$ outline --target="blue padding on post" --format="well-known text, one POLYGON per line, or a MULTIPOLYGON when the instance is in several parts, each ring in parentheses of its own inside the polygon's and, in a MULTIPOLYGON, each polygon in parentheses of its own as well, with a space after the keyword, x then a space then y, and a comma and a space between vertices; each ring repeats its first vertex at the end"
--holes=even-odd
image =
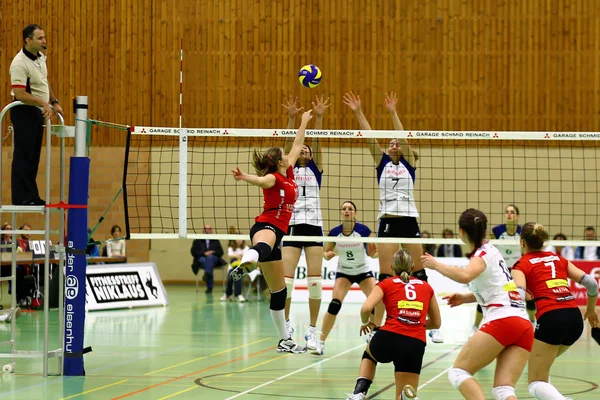
MULTIPOLYGON (((87 208, 73 208, 68 210, 67 235, 67 249, 65 271, 65 326, 64 349, 64 376, 85 376, 83 357, 86 292, 86 255, 72 249, 85 249, 87 245, 87 234, 88 212, 87 208)), ((71 157, 70 162, 69 191, 68 204, 88 205, 90 159, 86 157, 71 157)))

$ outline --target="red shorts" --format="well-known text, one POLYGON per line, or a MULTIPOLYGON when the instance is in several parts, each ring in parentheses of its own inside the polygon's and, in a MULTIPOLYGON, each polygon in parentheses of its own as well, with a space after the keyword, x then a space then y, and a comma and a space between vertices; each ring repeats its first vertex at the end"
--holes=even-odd
POLYGON ((499 343, 505 347, 513 345, 521 347, 531 353, 534 337, 534 331, 531 322, 520 317, 514 316, 491 321, 481 326, 480 330, 494 337, 499 343))

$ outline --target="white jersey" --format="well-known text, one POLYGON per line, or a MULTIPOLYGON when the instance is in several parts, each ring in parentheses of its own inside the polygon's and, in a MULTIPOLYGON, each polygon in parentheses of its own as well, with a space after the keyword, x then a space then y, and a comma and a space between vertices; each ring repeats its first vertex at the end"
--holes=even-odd
POLYGON ((472 257, 479 257, 483 259, 486 265, 484 271, 476 278, 468 284, 470 290, 474 293, 478 303, 482 306, 484 318, 484 323, 499 319, 513 316, 517 316, 528 320, 524 299, 521 298, 516 285, 512 277, 509 269, 501 254, 497 248, 490 244, 486 243, 476 250, 472 257))
POLYGON ((512 268, 515 263, 521 258, 520 237, 521 229, 521 225, 517 225, 516 233, 513 235, 508 234, 506 224, 501 224, 503 225, 498 225, 492 228, 492 233, 496 239, 503 240, 512 241, 511 245, 503 246, 505 245, 496 245, 496 247, 501 253, 509 268, 512 268))
MULTIPOLYGON (((354 243, 346 242, 341 242, 336 244, 339 254, 337 272, 338 272, 348 275, 357 275, 363 273, 370 272, 369 262, 367 258, 367 244, 358 242, 354 243)), ((337 226, 330 231, 329 236, 338 237, 369 237, 371 234, 371 230, 365 225, 357 222, 352 233, 347 236, 343 234, 342 225, 337 226)))
POLYGON ((322 216, 320 202, 320 191, 322 176, 322 171, 320 171, 314 161, 311 159, 305 167, 301 167, 296 164, 294 168, 294 176, 298 189, 299 195, 295 204, 293 214, 291 219, 289 225, 306 224, 322 227, 322 216))
POLYGON ((414 198, 414 192, 415 168, 408 163, 402 155, 399 164, 394 164, 389 156, 383 152, 381 161, 376 168, 380 195, 379 218, 386 214, 396 216, 419 217, 414 198))

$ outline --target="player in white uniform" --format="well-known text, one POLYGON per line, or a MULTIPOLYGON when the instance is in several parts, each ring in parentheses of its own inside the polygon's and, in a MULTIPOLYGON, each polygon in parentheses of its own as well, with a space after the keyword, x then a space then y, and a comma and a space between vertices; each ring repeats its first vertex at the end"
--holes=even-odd
MULTIPOLYGON (((515 204, 510 204, 505 207, 504 217, 505 223, 493 227, 491 231, 491 239, 505 240, 511 244, 506 246, 500 245, 495 246, 502 255, 508 267, 511 268, 521 258, 520 241, 520 236, 522 227, 518 224, 519 218, 519 209, 515 204)), ((480 305, 477 305, 476 314, 474 324, 472 328, 473 333, 478 330, 483 317, 482 309, 480 305)), ((535 302, 532 300, 526 300, 526 306, 530 321, 535 321, 535 302)))
POLYGON ((480 210, 468 209, 459 218, 460 237, 469 249, 471 256, 468 265, 464 268, 452 267, 439 262, 429 255, 423 256, 423 265, 457 282, 470 285, 471 293, 456 293, 444 298, 452 308, 465 303, 478 302, 484 309, 484 324, 467 342, 462 349, 448 375, 450 382, 466 399, 485 399, 482 389, 472 375, 496 359, 496 366, 492 392, 495 400, 516 400, 514 387, 526 364, 530 354, 534 337, 533 328, 527 317, 524 300, 525 291, 517 288, 507 265, 498 249, 486 241, 487 217, 480 210))
MULTIPOLYGON (((323 224, 320 201, 320 190, 322 179, 322 158, 321 149, 318 138, 313 138, 312 143, 312 150, 308 145, 304 145, 301 153, 294 167, 294 176, 299 190, 299 194, 289 226, 288 235, 293 236, 323 236, 323 224)), ((307 341, 307 348, 312 350, 316 349, 318 342, 316 326, 322 297, 322 270, 323 242, 295 242, 284 240, 282 244, 282 254, 287 291, 287 295, 285 311, 286 325, 291 337, 294 331, 289 319, 295 272, 303 249, 306 257, 310 321, 305 337, 307 341)), ((322 129, 323 114, 329 105, 329 99, 325 100, 317 95, 316 102, 312 103, 315 116, 315 129, 322 129)), ((297 99, 289 97, 283 105, 288 111, 288 129, 294 129, 296 115, 304 108, 297 108, 297 99)), ((286 148, 294 142, 291 137, 286 143, 286 148)))
MULTIPOLYGON (((416 177, 416 164, 418 156, 405 139, 394 139, 390 141, 387 151, 379 145, 377 139, 367 139, 369 149, 376 165, 377 176, 380 196, 378 237, 409 238, 419 238, 421 235, 417 219, 419 215, 414 198, 414 185, 416 177)), ((379 277, 380 281, 392 276, 391 261, 393 256, 399 248, 399 244, 393 243, 379 243, 378 248, 380 271, 379 277)), ((344 95, 344 103, 350 107, 355 114, 362 130, 372 130, 361 108, 360 97, 350 92, 344 95)), ((411 255, 415 263, 413 275, 419 279, 427 281, 427 276, 420 261, 423 254, 422 245, 416 244, 401 244, 411 255)), ((403 126, 396 111, 397 97, 395 93, 391 92, 385 98, 386 107, 392 118, 395 130, 404 130, 403 126)), ((380 326, 383 320, 384 307, 378 306, 375 311, 376 316, 375 323, 380 326)), ((439 330, 431 330, 430 335, 435 343, 443 343, 443 338, 439 330)))
MULTIPOLYGON (((353 283, 357 283, 366 296, 370 294, 376 283, 367 256, 373 256, 378 249, 374 243, 367 244, 358 242, 351 243, 347 242, 334 243, 328 241, 324 253, 324 259, 329 260, 335 256, 334 249, 337 245, 339 258, 332 298, 327 311, 323 318, 321 335, 317 348, 311 352, 316 355, 322 355, 324 351, 324 343, 335 323, 336 317, 340 310, 344 299, 353 283)), ((371 236, 371 230, 367 226, 356 221, 356 205, 351 201, 345 201, 341 207, 341 211, 343 223, 330 230, 329 236, 336 237, 367 237, 371 236)))

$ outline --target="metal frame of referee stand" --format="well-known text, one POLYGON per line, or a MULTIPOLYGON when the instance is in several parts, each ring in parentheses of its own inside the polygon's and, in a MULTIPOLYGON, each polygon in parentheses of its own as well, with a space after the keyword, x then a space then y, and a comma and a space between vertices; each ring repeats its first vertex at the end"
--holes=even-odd
MULTIPOLYGON (((64 308, 64 274, 59 272, 58 317, 58 348, 49 350, 49 291, 51 275, 49 257, 51 251, 57 252, 58 256, 60 272, 64 269, 65 254, 64 241, 65 228, 64 224, 65 208, 57 208, 60 218, 59 231, 50 231, 50 213, 52 209, 45 206, 18 206, 2 204, 2 188, 0 188, 0 214, 7 213, 12 214, 12 224, 13 230, 0 231, 2 233, 12 235, 12 244, 2 246, 10 246, 12 254, 11 273, 9 277, 0 277, 0 282, 10 281, 12 286, 11 301, 11 312, 14 316, 11 320, 10 341, 0 342, 0 347, 10 346, 10 353, 0 353, 0 359, 10 359, 9 364, 4 364, 2 369, 4 373, 10 373, 15 371, 16 359, 34 359, 41 358, 43 362, 43 376, 47 377, 49 373, 49 358, 57 358, 57 375, 62 375, 63 371, 64 308), (45 242, 43 312, 43 351, 17 350, 16 335, 16 319, 14 315, 17 306, 16 301, 16 270, 17 236, 22 233, 35 234, 43 234, 45 242), (44 230, 15 230, 16 224, 16 215, 23 213, 37 213, 45 215, 44 230), (57 245, 50 247, 49 242, 51 233, 59 233, 59 239, 57 245)), ((64 126, 64 120, 62 115, 58 114, 61 125, 52 126, 50 118, 46 120, 46 185, 45 196, 47 204, 50 203, 52 140, 52 133, 60 138, 60 203, 64 201, 65 188, 64 137, 74 137, 74 129, 64 126)), ((2 174, 2 123, 5 115, 11 108, 23 105, 19 100, 7 105, 0 113, 0 178, 2 174)))

